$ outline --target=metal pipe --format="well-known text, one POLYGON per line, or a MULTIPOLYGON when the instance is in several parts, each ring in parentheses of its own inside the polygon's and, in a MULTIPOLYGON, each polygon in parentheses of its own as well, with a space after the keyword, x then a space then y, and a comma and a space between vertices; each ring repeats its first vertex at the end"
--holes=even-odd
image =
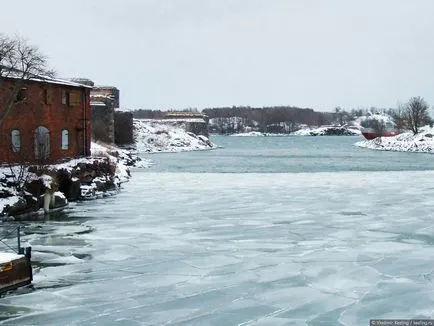
POLYGON ((20 231, 20 226, 18 226, 17 229, 17 238, 18 254, 21 254, 21 246, 20 231))

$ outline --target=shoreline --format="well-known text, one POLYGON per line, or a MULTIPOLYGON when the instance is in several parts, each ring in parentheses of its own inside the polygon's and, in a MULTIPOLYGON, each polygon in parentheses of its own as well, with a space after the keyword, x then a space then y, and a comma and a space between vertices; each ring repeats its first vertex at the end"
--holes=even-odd
POLYGON ((434 154, 434 127, 425 126, 420 129, 419 133, 415 135, 411 132, 405 132, 393 137, 381 137, 371 140, 363 140, 355 143, 354 146, 373 150, 384 151, 406 152, 413 153, 417 153, 434 154))

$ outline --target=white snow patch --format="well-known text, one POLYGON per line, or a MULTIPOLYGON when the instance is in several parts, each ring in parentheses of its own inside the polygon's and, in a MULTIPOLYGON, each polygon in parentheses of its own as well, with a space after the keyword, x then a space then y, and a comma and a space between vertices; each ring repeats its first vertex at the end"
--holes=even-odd
POLYGON ((65 195, 61 192, 57 191, 53 194, 56 196, 63 199, 66 199, 65 195))
POLYGON ((345 132, 345 134, 350 136, 354 135, 360 135, 361 133, 359 129, 352 127, 330 126, 320 126, 322 127, 314 128, 304 128, 294 132, 292 135, 299 136, 320 136, 327 135, 327 132, 336 129, 336 130, 341 129, 345 132))
POLYGON ((136 143, 136 147, 137 151, 142 153, 175 152, 187 151, 206 150, 217 148, 206 136, 198 136, 192 133, 186 131, 183 127, 183 121, 175 120, 176 121, 166 120, 152 120, 134 119, 134 128, 136 143))
POLYGON ((0 252, 0 263, 5 263, 9 262, 13 260, 19 259, 25 256, 22 255, 14 254, 15 253, 10 253, 0 252))
POLYGON ((16 204, 20 199, 20 197, 15 195, 10 197, 4 198, 0 198, 0 213, 3 211, 4 207, 8 206, 6 205, 12 206, 16 204))
POLYGON ((393 137, 380 137, 376 139, 372 140, 366 140, 355 143, 355 146, 377 150, 390 151, 413 152, 421 152, 430 153, 434 152, 434 128, 428 127, 430 126, 426 126, 421 128, 419 133, 415 135, 411 132, 406 132, 393 137))
POLYGON ((51 189, 51 185, 53 180, 51 176, 43 174, 40 178, 43 184, 46 188, 51 189))

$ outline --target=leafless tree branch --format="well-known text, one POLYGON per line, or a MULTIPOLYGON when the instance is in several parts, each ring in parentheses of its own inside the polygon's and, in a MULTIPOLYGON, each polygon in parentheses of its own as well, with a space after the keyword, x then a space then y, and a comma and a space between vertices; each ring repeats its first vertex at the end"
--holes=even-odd
POLYGON ((28 80, 32 78, 54 77, 54 71, 49 69, 46 56, 41 53, 38 47, 29 44, 26 40, 19 36, 12 38, 0 34, 0 91, 7 95, 0 109, 0 126, 17 103, 16 99, 19 92, 28 80), (6 79, 13 80, 13 88, 7 89, 5 83, 6 79))
POLYGON ((404 115, 407 126, 413 133, 413 134, 417 134, 419 132, 419 128, 431 122, 431 119, 428 114, 429 106, 423 98, 419 97, 412 97, 407 103, 404 110, 404 115))

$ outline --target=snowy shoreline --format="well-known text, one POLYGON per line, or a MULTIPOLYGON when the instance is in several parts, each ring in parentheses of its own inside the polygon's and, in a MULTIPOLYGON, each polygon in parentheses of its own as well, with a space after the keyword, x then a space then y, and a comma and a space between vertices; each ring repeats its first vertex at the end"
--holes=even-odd
POLYGON ((354 146, 375 150, 386 151, 408 152, 421 153, 434 153, 434 128, 427 126, 421 128, 419 133, 415 135, 411 132, 405 132, 393 137, 383 137, 371 140, 366 140, 360 141, 354 144, 354 146))
POLYGON ((304 128, 291 133, 270 133, 264 132, 254 131, 239 133, 230 134, 227 136, 238 137, 280 137, 303 136, 357 136, 361 135, 360 129, 355 128, 351 128, 336 126, 322 126, 324 127, 312 128, 304 128))
POLYGON ((172 152, 174 153, 188 151, 198 151, 214 149, 218 148, 218 146, 210 141, 206 136, 193 134, 195 133, 185 131, 185 125, 186 121, 180 120, 149 120, 135 119, 134 122, 135 148, 138 154, 151 154, 172 152))

